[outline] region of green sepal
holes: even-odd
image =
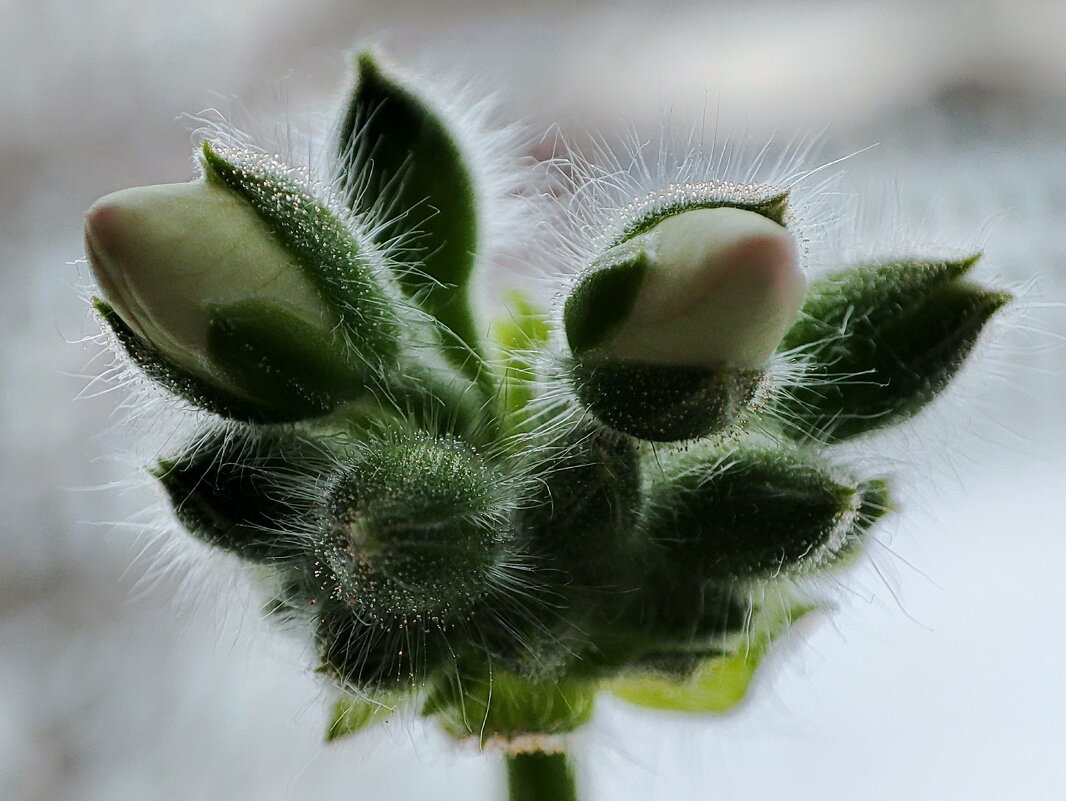
[[[145,376],[168,391],[196,407],[226,418],[248,422],[280,422],[289,418],[288,410],[273,406],[267,398],[253,398],[240,395],[209,383],[164,358],[158,350],[136,335],[107,302],[93,297],[92,305],[104,324],[109,328],[128,357],[142,372]]]
[[[337,141],[341,185],[346,188],[348,206],[358,213],[384,218],[384,224],[376,228],[375,237],[380,244],[399,243],[390,253],[400,265],[397,275],[402,288],[449,331],[446,355],[471,378],[479,377],[480,332],[473,308],[472,281],[478,243],[477,199],[471,175],[456,139],[440,116],[415,92],[392,75],[386,73],[371,53],[362,51],[356,59],[356,83],[344,113]]]
[[[260,300],[249,300],[208,308],[210,316],[206,348],[213,368],[244,395],[269,401],[277,421],[295,421],[322,415],[342,404],[369,394],[375,380],[375,370],[360,362],[337,335],[311,323],[278,304]]]
[[[843,545],[854,524],[861,500],[855,485],[842,484],[833,469],[810,454],[792,449],[742,447],[736,450],[696,449],[682,460],[680,467],[671,466],[650,493],[645,529],[649,538],[657,544],[662,558],[709,580],[720,581],[773,578],[782,574],[800,573],[825,564]]]
[[[573,731],[591,718],[595,693],[595,685],[565,680],[534,681],[499,670],[485,673],[459,671],[442,673],[433,684],[422,711],[423,716],[435,718],[450,735],[458,739],[476,738],[481,745],[496,738],[508,742],[531,736],[562,734]]]
[[[349,691],[394,697],[395,693],[417,690],[439,670],[453,661],[449,638],[450,634],[448,618],[420,614],[378,615],[331,596],[332,588],[326,580],[316,586],[317,594],[309,599],[316,610],[315,638],[321,663],[318,671],[329,676],[341,687]]]
[[[348,737],[376,723],[381,722],[396,711],[396,707],[383,699],[379,700],[369,699],[346,695],[336,701],[331,711],[330,719],[325,738],[328,743]]]
[[[323,446],[292,432],[281,431],[239,432],[221,427],[199,439],[181,455],[160,461],[151,472],[165,490],[178,519],[190,533],[203,541],[256,563],[271,563],[306,556],[306,543],[291,531],[300,529],[303,520],[310,512],[306,490],[301,492],[298,487],[317,481],[331,460]]]
[[[770,191],[760,197],[747,198],[739,197],[729,198],[713,197],[704,197],[700,190],[685,192],[686,187],[677,187],[677,197],[628,223],[621,234],[612,242],[613,246],[626,242],[650,230],[669,217],[689,211],[702,209],[733,208],[757,213],[784,227],[788,222],[790,190]]]
[[[650,266],[649,256],[643,248],[624,247],[613,253],[609,251],[576,284],[565,302],[563,313],[565,331],[570,348],[575,357],[581,358],[605,341],[629,316]]]
[[[734,709],[746,696],[759,666],[775,640],[799,619],[815,608],[811,606],[794,606],[785,614],[772,615],[764,613],[756,620],[752,631],[743,644],[731,653],[711,658],[692,674],[680,679],[664,675],[658,671],[650,671],[642,675],[623,676],[610,683],[611,692],[624,700],[639,706],[663,710],[693,713],[720,714]]]
[[[819,280],[811,286],[799,320],[782,340],[781,351],[794,351],[807,360],[810,369],[799,385],[787,388],[778,409],[790,435],[833,443],[899,423],[917,414],[946,387],[964,361],[990,317],[1012,299],[1006,292],[991,291],[961,278],[979,258],[975,256],[961,261],[925,262],[900,262],[851,268]]]
[[[400,326],[393,305],[367,257],[346,224],[296,182],[280,174],[267,161],[250,158],[239,161],[228,161],[206,141],[201,146],[206,179],[220,181],[249,203],[275,236],[289,251],[298,265],[323,295],[324,300],[338,313],[340,333],[354,358],[382,373],[396,364]]]
[[[613,430],[641,439],[659,442],[672,442],[703,437],[725,429],[737,421],[753,400],[763,375],[761,371],[654,365],[642,363],[574,359],[570,365],[570,379],[575,394],[600,422]]]

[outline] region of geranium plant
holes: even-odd
[[[365,52],[320,172],[294,169],[280,155],[218,130],[203,141],[193,182],[120,191],[98,201],[86,215],[87,252],[100,291],[93,305],[114,347],[146,377],[199,413],[197,435],[150,467],[188,534],[243,559],[266,592],[268,613],[314,639],[315,664],[338,690],[329,739],[344,737],[402,708],[414,708],[455,736],[505,753],[513,801],[576,799],[565,736],[589,720],[597,693],[609,692],[640,706],[716,714],[737,705],[771,640],[814,605],[803,589],[812,577],[846,568],[891,503],[886,475],[854,475],[834,459],[834,446],[897,425],[917,414],[945,388],[1006,296],[966,277],[976,260],[929,254],[864,262],[809,277],[802,214],[795,210],[788,185],[739,185],[693,168],[640,196],[610,189],[640,184],[608,170],[574,169],[541,218],[500,218],[486,179],[493,148],[478,149],[458,106]],[[483,298],[496,236],[527,256],[547,249],[559,274],[554,303],[512,291],[490,303]]]

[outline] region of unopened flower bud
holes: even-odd
[[[509,558],[508,514],[499,476],[470,447],[452,439],[438,439],[422,434],[404,434],[371,442],[334,481],[329,500],[323,512],[317,552],[324,580],[333,584],[333,594],[372,617],[395,615],[442,615],[451,610],[468,608],[491,590],[500,562]]]
[[[730,583],[750,579],[770,579],[782,575],[799,575],[828,564],[861,528],[864,488],[806,452],[786,449],[739,449],[727,454],[697,451],[688,456],[682,470],[672,468],[668,480],[653,489],[647,525],[649,536],[661,544],[661,557],[675,563],[677,571],[694,570],[707,581]]]
[[[649,230],[606,251],[580,280],[565,304],[564,316],[567,338],[575,359],[574,384],[578,396],[606,425],[641,438],[667,441],[702,436],[728,425],[750,400],[764,367],[792,323],[803,301],[805,285],[793,238],[783,226],[758,213],[731,207],[685,211],[665,219]]]
[[[802,384],[790,388],[780,399],[780,416],[792,423],[789,434],[833,443],[895,424],[915,415],[944,390],[965,360],[989,319],[1012,299],[1008,293],[985,288],[964,278],[979,257],[958,260],[926,261],[915,260],[856,266],[830,275],[813,284],[800,318],[785,337],[781,348],[797,351],[807,360],[808,372]]]
[[[132,358],[155,380],[194,403],[230,417],[261,420],[288,420],[316,416],[363,393],[395,342],[390,327],[393,315],[350,234],[336,218],[292,182],[263,171],[231,164],[205,145],[205,178],[190,183],[136,188],[113,193],[96,202],[86,215],[86,245],[91,267],[106,301],[97,306]],[[348,283],[338,291],[336,276]]]

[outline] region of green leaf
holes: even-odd
[[[611,683],[610,688],[613,694],[633,704],[663,710],[719,714],[732,710],[745,698],[761,661],[772,645],[790,626],[814,608],[809,606],[794,606],[784,614],[764,614],[744,644],[731,654],[711,659],[690,678],[680,681],[654,674],[622,677]]]
[[[791,436],[833,443],[902,422],[918,413],[945,389],[975,344],[979,334],[993,314],[1011,300],[1007,293],[991,291],[961,278],[979,258],[975,256],[961,261],[907,262],[858,266],[831,275],[811,285],[800,318],[782,341],[781,350],[792,350],[808,360],[809,370],[799,385],[787,388],[779,404],[778,414],[791,425],[786,429]]]
[[[349,736],[367,728],[371,724],[382,721],[395,712],[396,708],[384,699],[379,701],[348,696],[344,696],[334,704],[331,714],[331,718],[326,735],[327,742],[332,742]]]
[[[348,189],[348,205],[358,213],[385,214],[386,223],[375,232],[379,244],[397,240],[401,246],[390,253],[402,265],[398,277],[403,290],[449,330],[447,356],[471,378],[479,377],[480,330],[473,311],[472,280],[478,244],[477,200],[472,179],[457,141],[440,116],[413,90],[382,68],[372,54],[363,51],[357,58],[356,84],[344,114],[337,144],[342,182]]]

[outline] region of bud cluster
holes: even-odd
[[[333,146],[335,170],[327,193],[271,157],[205,142],[200,153],[201,176],[191,183],[126,190],[100,199],[86,215],[87,252],[100,291],[95,307],[112,340],[149,379],[203,413],[204,431],[152,469],[188,533],[245,561],[274,583],[270,613],[309,628],[320,668],[344,690],[329,737],[340,737],[381,717],[382,704],[417,703],[452,734],[531,748],[588,720],[596,692],[607,689],[634,703],[674,710],[722,712],[739,702],[768,643],[809,607],[792,588],[853,558],[891,502],[885,477],[852,474],[834,458],[833,445],[906,421],[935,399],[960,367],[992,314],[1010,299],[965,277],[974,262],[925,258],[854,265],[808,283],[786,191],[768,190],[760,202],[742,202],[676,185],[655,207],[619,210],[625,222],[574,273],[554,316],[517,296],[500,320],[484,319],[475,299],[487,249],[485,219],[490,211],[471,153],[435,101],[364,52]]]

